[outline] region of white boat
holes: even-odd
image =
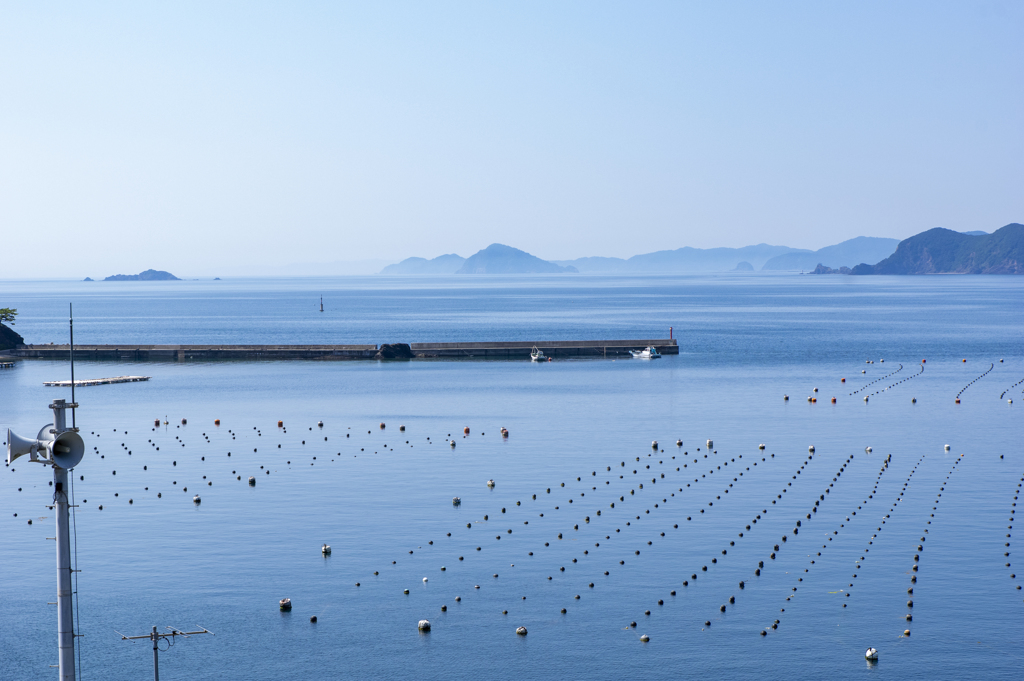
[[[642,351],[632,350],[629,351],[633,358],[642,359],[655,359],[661,357],[656,348],[652,346],[649,346]]]
[[[547,361],[548,359],[541,350],[534,346],[531,352],[531,360],[535,362],[540,362]]]

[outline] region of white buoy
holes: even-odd
[[[709,439],[708,439],[706,443],[708,449],[712,449],[714,445],[713,444],[713,440]]]
[[[865,396],[863,399],[863,401],[868,402],[869,400],[868,396]]]
[[[655,440],[653,441],[652,442],[652,449],[657,449],[658,447],[658,442],[659,441]]]
[[[193,502],[198,505],[199,504],[201,503],[201,499],[199,495],[198,494],[193,497]]]
[[[456,443],[454,440],[450,440],[449,443],[451,448],[455,448],[456,447]]]
[[[640,641],[643,642],[649,642],[649,637],[647,634],[643,634],[642,636],[641,634]]]
[[[878,657],[878,651],[874,648],[868,648],[865,653],[865,659],[873,661],[877,661]]]
[[[422,579],[423,583],[427,583],[429,578],[425,577],[423,578]]]
[[[516,634],[522,636],[526,636],[528,632],[525,626],[519,626],[516,630]]]
[[[950,446],[951,445],[947,444],[943,446],[945,451],[950,451]]]
[[[418,622],[418,629],[425,632],[430,631],[431,627],[430,621],[425,619]]]
[[[765,451],[766,446],[764,443],[760,443],[758,448],[763,451],[764,449]]]
[[[865,450],[867,453],[871,453],[873,451],[872,447],[869,446],[865,448]]]
[[[808,447],[808,451],[811,453],[814,453],[815,451],[815,447],[816,446],[812,445]]]
[[[684,442],[680,439],[677,439],[676,444],[677,447],[682,447],[683,443]]]
[[[452,502],[454,506],[459,506],[461,503],[461,499],[457,496],[452,498]]]
[[[493,488],[495,485],[495,483],[493,479],[489,479],[486,484],[489,488]]]
[[[331,548],[328,544],[323,544],[322,547],[322,554],[325,555],[330,555],[331,553]]]

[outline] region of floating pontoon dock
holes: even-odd
[[[134,382],[147,381],[152,377],[146,376],[120,376],[118,377],[96,379],[76,379],[74,382],[75,387],[91,386]],[[62,380],[60,381],[50,381],[44,382],[44,386],[61,387],[71,387],[71,380]]]

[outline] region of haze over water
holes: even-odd
[[[135,679],[152,673],[149,643],[129,644],[114,633],[143,634],[152,626],[207,627],[217,634],[180,641],[160,657],[163,678],[665,678],[721,676],[727,678],[1018,678],[1024,634],[1024,578],[1016,577],[1012,518],[1024,470],[1020,409],[1024,404],[1024,283],[1009,277],[840,277],[719,275],[683,277],[352,278],[153,283],[3,282],[4,304],[20,309],[18,330],[30,342],[65,342],[67,302],[74,302],[78,343],[357,343],[665,337],[673,325],[681,354],[656,360],[319,362],[78,363],[77,378],[144,373],[150,382],[78,389],[78,420],[90,452],[74,472],[83,678]],[[0,678],[49,679],[56,660],[53,555],[49,472],[20,459],[0,477],[0,608]],[[22,361],[0,374],[0,424],[28,437],[49,421],[48,401],[70,393],[41,383],[67,377],[66,362]],[[869,645],[881,651],[877,666],[862,659]],[[434,625],[429,635],[415,629],[424,617]],[[276,606],[286,596],[295,604],[290,614]]]

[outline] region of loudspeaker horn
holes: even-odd
[[[45,449],[45,444],[36,439],[25,438],[18,435],[8,428],[7,441],[7,463],[10,464],[16,459],[24,455],[32,453],[33,454]]]
[[[8,428],[7,447],[7,463],[11,464],[16,459],[27,454],[31,455],[32,460],[42,463],[52,463],[61,468],[70,469],[77,465],[83,458],[85,449],[84,441],[79,434],[73,431],[67,431],[55,436],[50,432],[52,424],[42,428],[36,439],[24,438],[14,433]],[[37,456],[42,454],[42,460]]]
[[[84,441],[80,435],[72,430],[59,434],[52,442],[46,443],[50,453],[50,458],[56,466],[65,469],[72,469],[83,459],[85,450]]]

